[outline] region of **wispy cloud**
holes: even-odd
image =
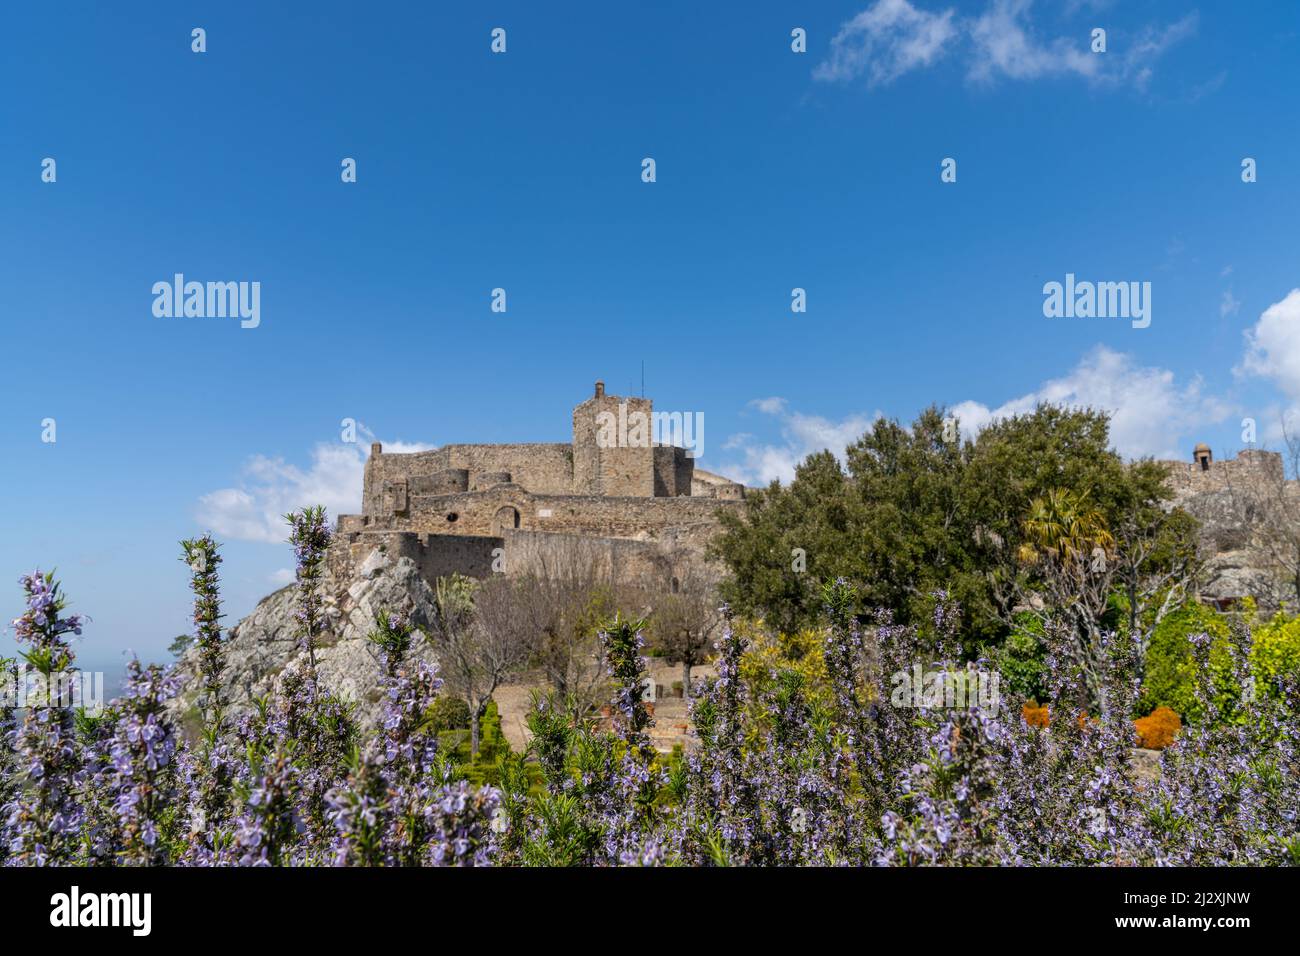
[[[1131,356],[1100,345],[1088,353],[1065,375],[1049,380],[1030,392],[993,407],[974,400],[963,401],[948,410],[960,420],[963,435],[972,435],[998,419],[1031,412],[1041,403],[1106,411],[1110,416],[1110,437],[1113,447],[1126,458],[1147,456],[1180,459],[1183,441],[1209,426],[1224,421],[1234,408],[1227,400],[1206,393],[1199,376],[1180,384],[1170,369],[1142,366]],[[724,447],[741,455],[738,459],[726,463],[720,470],[753,486],[792,479],[797,465],[810,454],[827,448],[843,461],[846,447],[867,432],[882,413],[854,414],[835,420],[791,410],[785,399],[770,398],[751,401],[749,406],[776,420],[780,441],[761,441],[749,433],[732,436]],[[1296,362],[1300,364],[1300,338],[1297,334]],[[1300,309],[1300,289],[1294,294]]]
[[[912,70],[928,66],[938,60],[958,34],[952,8],[939,13],[929,13],[918,9],[906,0],[878,0],[875,4],[846,22],[831,40],[829,58],[814,69],[816,79],[831,81],[846,81],[866,73],[869,86],[885,85]]]
[[[987,83],[1001,77],[1023,80],[1054,74],[1071,74],[1094,79],[1102,72],[1104,57],[1093,53],[1078,39],[1072,41],[1061,37],[1046,43],[1034,37],[1026,21],[1032,0],[995,0],[983,14],[969,23],[968,28],[974,49],[968,75],[975,82]]]
[[[366,456],[373,434],[362,425],[358,425],[359,440],[355,443],[335,442],[317,444],[311,451],[311,464],[305,468],[289,463],[284,458],[253,455],[245,464],[236,484],[201,495],[195,518],[202,526],[227,539],[283,543],[287,535],[283,514],[308,505],[323,504],[331,516],[359,511]],[[406,452],[431,449],[432,445],[384,441],[385,451]]]
[[[1145,89],[1154,71],[1154,64],[1172,47],[1196,34],[1199,23],[1199,14],[1193,11],[1174,23],[1163,26],[1148,26],[1138,33],[1132,43],[1126,44],[1119,61],[1120,67],[1113,79],[1119,82],[1128,82],[1140,89]],[[1197,97],[1219,86],[1227,75],[1221,73],[1217,78],[1201,85]]]
[[[1224,291],[1220,304],[1219,310],[1221,318],[1229,315],[1239,313],[1241,302],[1235,298],[1231,289]]]
[[[754,400],[750,403],[751,407],[755,408],[764,413],[770,415],[776,415],[780,414],[785,410],[787,403],[784,398],[776,397],[771,397],[767,398]]]
[[[978,16],[959,19],[952,8],[931,12],[903,0],[879,0],[844,24],[831,40],[828,58],[814,68],[814,79],[843,83],[865,75],[869,87],[885,86],[907,73],[931,66],[949,54],[963,57],[969,82],[987,85],[1002,79],[1025,81],[1049,76],[1074,76],[1095,84],[1146,90],[1157,62],[1171,47],[1196,33],[1199,16],[1194,12],[1171,24],[1145,26],[1129,34],[1111,33],[1107,53],[1092,53],[1090,31],[1075,29],[1067,36],[1043,37],[1029,20],[1034,0],[992,0]],[[1086,4],[1091,9],[1099,9],[1099,4]]]

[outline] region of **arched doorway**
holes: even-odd
[[[503,506],[497,510],[493,520],[493,536],[501,536],[506,530],[520,529],[521,519],[520,511],[511,506]]]

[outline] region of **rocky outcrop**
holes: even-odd
[[[1235,458],[1217,461],[1208,445],[1197,445],[1191,462],[1163,461],[1173,495],[1171,506],[1181,507],[1200,522],[1201,553],[1205,568],[1199,597],[1225,606],[1249,595],[1266,612],[1296,598],[1290,570],[1294,530],[1300,526],[1300,482],[1287,478],[1287,464],[1280,453],[1256,449],[1241,450]]]
[[[374,726],[380,714],[379,678],[382,674],[378,655],[368,638],[376,614],[383,609],[407,615],[422,632],[429,626],[434,600],[433,591],[410,558],[396,558],[376,548],[343,581],[328,573],[324,579],[325,605],[328,622],[316,652],[318,673],[323,684],[338,695],[357,704],[357,717],[364,726]],[[230,630],[226,650],[226,681],[232,712],[248,707],[256,697],[269,693],[278,674],[292,661],[303,656],[296,634],[297,587],[287,586],[263,599],[253,611]],[[432,661],[434,656],[423,632],[417,636],[411,652]],[[193,676],[197,658],[192,648],[179,661],[183,672]]]
[[[1239,515],[1240,504],[1234,502],[1233,491],[1222,489],[1182,495],[1176,503],[1200,522],[1200,537],[1202,554],[1205,562],[1200,592],[1202,599],[1220,602],[1229,602],[1250,594],[1264,605],[1270,605],[1275,587],[1275,577],[1265,566],[1261,549],[1252,542],[1251,515]]]

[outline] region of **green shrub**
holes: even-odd
[[[1252,673],[1255,678],[1258,695],[1277,696],[1276,682],[1278,678],[1287,675],[1295,679],[1300,678],[1300,617],[1288,619],[1280,612],[1268,622],[1253,629],[1253,644],[1250,655]]]
[[[1167,707],[1193,723],[1201,717],[1197,701],[1196,672],[1191,636],[1204,633],[1211,637],[1210,663],[1216,686],[1216,701],[1222,710],[1231,711],[1240,690],[1231,686],[1228,645],[1231,637],[1231,630],[1226,620],[1214,610],[1197,602],[1190,602],[1164,618],[1154,630],[1147,653],[1145,678],[1139,702],[1139,713],[1145,716],[1159,707]]]
[[[440,733],[451,730],[468,729],[470,722],[470,713],[468,704],[462,699],[457,697],[444,695],[436,698],[429,714],[435,732]]]
[[[473,785],[490,784],[495,786],[500,784],[500,768],[498,764],[501,756],[510,752],[510,746],[503,733],[500,717],[495,701],[489,701],[485,714],[480,723],[480,742],[477,760],[471,759],[470,746],[470,733],[468,729],[468,707],[466,711],[465,729],[450,729],[439,734],[439,747],[441,752],[449,756],[455,766],[456,779],[465,779]]]
[[[1046,665],[1043,659],[1042,624],[1035,616],[1026,613],[1017,616],[1017,626],[1006,638],[997,652],[996,659],[1004,690],[1014,699],[1042,700],[1047,698],[1044,680],[1046,673]]]
[[[1215,689],[1215,702],[1224,720],[1235,722],[1246,718],[1241,710],[1243,690],[1234,680],[1229,646],[1233,634],[1227,620],[1211,608],[1198,604],[1188,604],[1166,617],[1154,632],[1148,652],[1146,674],[1139,706],[1142,715],[1166,705],[1192,723],[1202,717],[1196,700],[1195,669],[1190,636],[1206,632],[1212,639],[1209,662]],[[1264,624],[1254,621],[1253,607],[1247,607],[1245,617],[1253,635],[1249,662],[1258,695],[1277,696],[1276,679],[1284,674],[1300,678],[1300,618],[1290,618],[1280,612]]]

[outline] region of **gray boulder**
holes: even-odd
[[[418,627],[411,654],[436,661],[425,635],[433,609],[435,593],[409,558],[395,558],[376,548],[342,580],[327,571],[322,584],[327,624],[316,651],[318,675],[323,687],[356,704],[358,719],[365,728],[377,724],[381,710],[380,680],[382,672],[379,654],[368,639],[376,614],[383,610],[405,614]],[[227,633],[225,679],[231,713],[250,708],[254,699],[270,692],[277,677],[291,661],[305,657],[296,634],[297,585],[289,585],[266,597]],[[192,678],[196,673],[197,653],[190,647],[178,662],[182,673]],[[186,693],[181,706],[193,705],[193,692]]]

